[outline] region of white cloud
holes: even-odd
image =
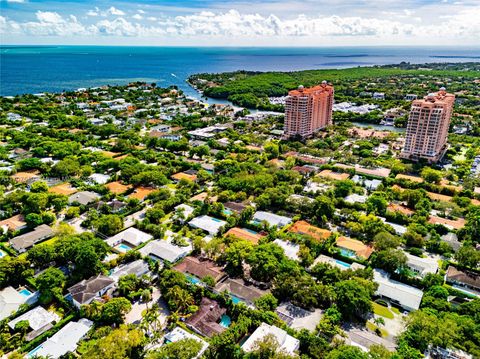
[[[63,16],[56,12],[48,11],[36,11],[36,21],[26,22],[17,22],[5,17],[0,17],[0,34],[22,34],[32,36],[84,36],[99,37],[106,36],[152,38],[165,35],[182,38],[192,38],[201,37],[239,39],[247,40],[256,38],[279,39],[300,37],[312,39],[312,44],[320,44],[323,38],[357,37],[386,39],[394,43],[396,39],[419,39],[428,44],[428,39],[448,38],[462,40],[466,38],[475,39],[480,37],[480,6],[453,12],[446,18],[439,19],[438,24],[425,24],[421,18],[413,17],[413,11],[406,9],[402,11],[403,17],[401,21],[395,12],[381,14],[377,17],[343,16],[316,16],[298,15],[294,17],[279,17],[275,15],[262,15],[254,13],[242,13],[236,10],[221,12],[203,11],[188,15],[160,18],[151,16],[146,17],[147,23],[133,23],[122,17],[125,13],[113,7],[104,12],[97,8],[86,14],[90,16],[88,23],[82,23],[73,15]],[[112,20],[106,18],[91,22],[95,16],[106,16],[107,13],[118,17]],[[139,12],[131,17],[139,21],[145,18]]]
[[[25,0],[5,0],[9,3],[24,3],[27,1]]]
[[[123,16],[126,14],[123,11],[118,9],[113,6],[107,10],[107,12],[108,14],[118,16]]]
[[[145,11],[140,9],[139,8],[138,13],[143,14],[145,14]]]

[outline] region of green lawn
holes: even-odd
[[[376,331],[378,327],[374,324],[370,322],[367,322],[366,325],[366,327],[370,330],[374,332],[376,332]],[[380,329],[380,333],[382,337],[387,337],[388,335],[388,331],[382,328],[378,328]]]
[[[394,315],[390,309],[377,303],[373,302],[372,304],[375,315],[376,314],[380,316],[382,316],[389,319],[393,319],[394,317]]]
[[[398,315],[399,315],[401,314],[399,309],[395,307],[392,306],[390,309],[392,312]]]

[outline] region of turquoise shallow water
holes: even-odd
[[[157,83],[161,86],[177,85],[190,95],[197,95],[184,81],[191,74],[201,72],[216,72],[240,70],[271,71],[288,71],[308,69],[354,67],[398,63],[404,60],[413,63],[438,62],[457,62],[480,61],[480,48],[445,48],[437,47],[427,48],[405,47],[347,47],[325,48],[261,48],[149,47],[64,46],[1,46],[0,51],[0,96],[51,91],[73,90],[82,87],[90,87],[108,84],[122,84],[139,80]]]

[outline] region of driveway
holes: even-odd
[[[160,309],[160,320],[162,325],[166,323],[167,318],[170,314],[170,313],[166,305],[162,299],[160,299],[160,292],[158,288],[154,288],[152,295],[152,299],[150,302],[146,303],[138,301],[132,305],[132,309],[126,316],[125,323],[130,324],[138,324],[143,320],[142,314],[147,308],[147,306],[150,307],[155,304],[158,304]]]

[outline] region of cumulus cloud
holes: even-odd
[[[118,16],[124,16],[125,14],[126,13],[118,9],[113,6],[107,10],[107,12],[108,14]]]
[[[146,17],[147,23],[132,23],[124,17],[124,12],[112,6],[106,11],[102,11],[97,8],[89,11],[90,20],[96,16],[103,16],[102,20],[85,24],[80,22],[74,15],[62,16],[56,12],[42,11],[36,12],[36,21],[26,22],[18,22],[0,16],[0,33],[8,33],[48,36],[64,36],[68,35],[146,37],[153,37],[167,34],[172,36],[187,37],[203,36],[231,38],[274,37],[310,37],[318,39],[324,37],[387,37],[393,39],[397,37],[435,37],[441,34],[451,37],[480,38],[480,7],[453,13],[436,25],[423,25],[418,18],[409,17],[404,22],[388,20],[394,15],[377,18],[369,18],[354,16],[315,16],[299,15],[293,18],[281,18],[275,15],[263,15],[252,13],[242,13],[236,10],[221,12],[206,11],[180,16],[156,18],[151,16]],[[139,10],[131,17],[137,21],[145,18]],[[404,15],[413,15],[411,11],[405,10]],[[116,17],[107,19],[106,15]]]

